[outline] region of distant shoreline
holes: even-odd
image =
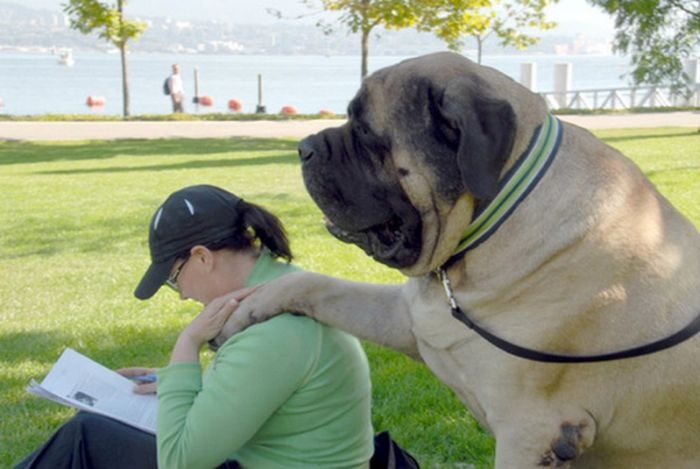
[[[297,53],[293,54],[232,52],[213,52],[209,51],[203,52],[188,51],[176,52],[164,50],[144,51],[128,51],[129,56],[169,55],[176,57],[216,56],[223,57],[227,56],[234,57],[254,57],[258,56],[267,57],[329,57],[329,54],[317,53]],[[483,53],[482,61],[492,58],[575,58],[586,57],[617,58],[622,59],[626,57],[611,53],[552,53],[532,51],[515,52],[511,51],[505,51],[501,53]],[[6,54],[27,55],[55,55],[53,49],[60,49],[56,46],[0,46],[0,55]],[[119,53],[118,49],[112,48],[107,49],[99,47],[86,48],[82,47],[67,47],[78,53],[88,55],[102,55],[111,56]],[[404,54],[374,53],[370,48],[370,58],[375,57],[403,58],[430,53],[425,51],[414,54]],[[353,52],[354,53],[333,53],[332,57],[352,57],[360,60],[361,54]],[[466,57],[475,60],[477,51],[470,49],[459,52]],[[449,50],[446,48],[438,50]],[[437,49],[430,52],[437,52]]]

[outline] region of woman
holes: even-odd
[[[220,349],[203,378],[198,357],[203,345],[214,338],[245,293],[228,293],[253,286],[296,270],[286,236],[279,220],[264,209],[213,186],[201,185],[184,188],[172,194],[154,214],[148,238],[152,262],[134,294],[141,299],[151,298],[164,283],[178,291],[181,298],[199,301],[206,307],[180,335],[174,347],[169,365],[157,371],[159,404],[156,437],[96,415],[80,413],[60,430],[41,448],[21,463],[19,467],[153,467],[157,467],[208,468],[239,463],[245,467],[367,467],[374,450],[370,412],[369,368],[362,348],[355,338],[305,317],[286,314],[256,325],[229,339]],[[126,369],[121,373],[132,376],[147,369]],[[150,383],[138,386],[141,392],[149,390]]]

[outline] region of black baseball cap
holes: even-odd
[[[239,204],[242,199],[227,191],[211,185],[197,185],[184,188],[171,194],[154,214],[149,229],[149,243],[151,264],[134,292],[136,297],[144,300],[152,297],[165,282],[178,256],[183,254],[196,245],[203,245],[225,239],[237,232],[240,213]]]

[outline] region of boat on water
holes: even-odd
[[[71,49],[59,49],[58,52],[59,57],[57,62],[61,65],[68,66],[73,66],[75,62],[73,56]]]

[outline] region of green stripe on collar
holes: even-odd
[[[499,190],[496,196],[471,222],[449,262],[485,241],[509,216],[534,187],[546,171],[557,152],[562,137],[562,126],[558,119],[549,113],[543,124],[538,129],[530,142],[529,149],[518,160],[514,166],[499,183]]]

